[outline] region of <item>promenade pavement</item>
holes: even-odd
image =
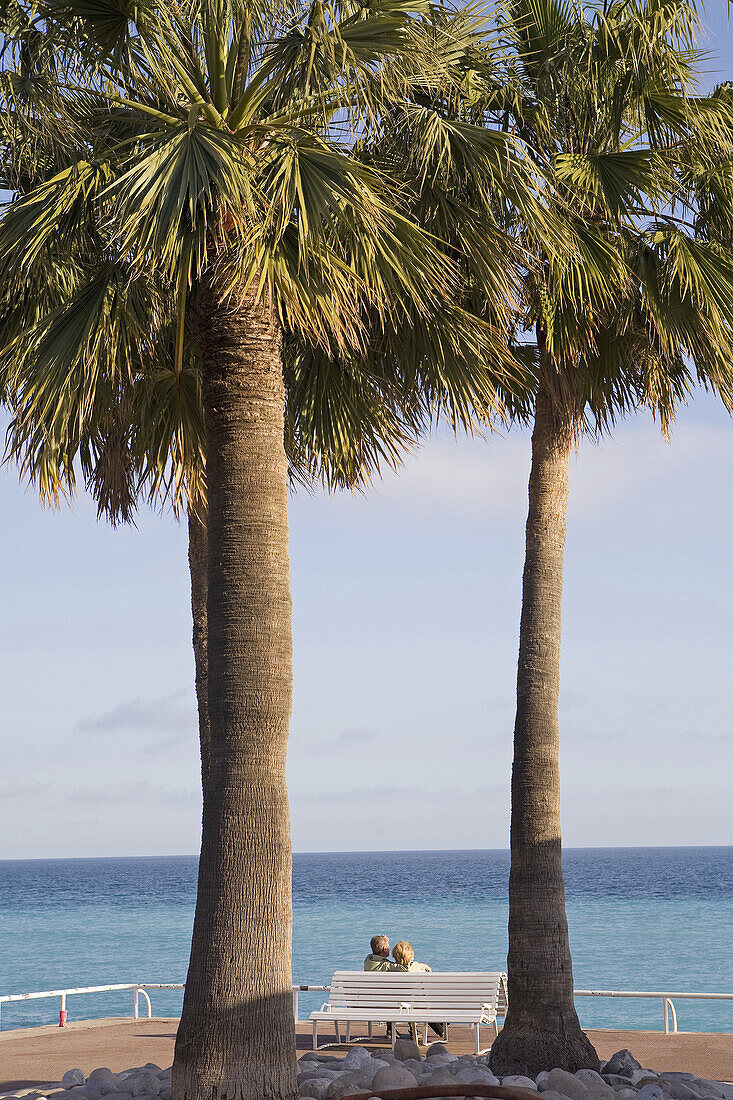
[[[66,1070],[79,1067],[88,1075],[93,1069],[104,1066],[116,1072],[151,1062],[164,1069],[172,1064],[178,1019],[168,1018],[134,1021],[127,1017],[68,1023],[64,1029],[54,1026],[0,1032],[0,1092],[23,1089],[34,1091],[59,1080]],[[680,1033],[666,1035],[660,1032],[593,1030],[588,1033],[601,1059],[606,1060],[618,1049],[629,1048],[642,1066],[658,1071],[674,1070],[688,1072],[711,1079],[733,1082],[733,1033]],[[457,1054],[474,1053],[472,1029],[451,1028],[448,1049]],[[297,1043],[299,1056],[312,1048],[311,1026],[306,1022],[297,1024]],[[332,1054],[346,1053],[348,1046],[328,1045],[328,1036],[324,1034],[319,1040]],[[378,1039],[368,1043],[369,1049],[377,1049],[387,1041]],[[491,1029],[485,1029],[486,1041],[490,1039]]]

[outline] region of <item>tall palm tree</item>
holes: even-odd
[[[446,133],[469,124],[511,133],[543,183],[545,203],[563,217],[573,245],[564,258],[549,254],[538,235],[537,208],[503,199],[492,206],[499,224],[523,245],[528,260],[512,327],[515,352],[527,371],[527,388],[515,412],[534,423],[518,670],[512,794],[509,941],[509,1008],[504,1029],[492,1046],[491,1065],[496,1073],[536,1073],[545,1067],[598,1068],[597,1054],[580,1027],[575,1007],[561,858],[558,709],[562,587],[570,451],[583,433],[607,430],[618,416],[643,406],[651,408],[667,431],[676,407],[698,382],[717,391],[730,407],[733,378],[733,252],[699,234],[697,186],[711,146],[730,164],[730,105],[725,96],[705,100],[694,93],[699,61],[694,46],[698,16],[691,0],[645,0],[580,7],[564,0],[517,0],[502,7],[495,34],[455,60],[463,75],[456,95],[414,95],[394,126],[422,127],[425,179],[433,183],[432,163],[445,166]]]
[[[19,439],[26,432],[52,487],[59,467],[70,477],[78,450],[104,486],[127,483],[126,452],[116,444],[138,394],[145,394],[146,423],[157,422],[146,390],[163,392],[174,423],[200,399],[205,437],[208,552],[200,550],[203,525],[192,523],[193,571],[206,559],[208,746],[204,746],[203,836],[193,943],[174,1066],[175,1096],[294,1096],[294,1048],[290,993],[290,840],[284,769],[292,688],[286,497],[288,466],[284,445],[286,376],[290,369],[306,397],[315,376],[308,357],[323,363],[326,349],[361,368],[340,391],[342,418],[330,428],[342,437],[371,384],[379,394],[382,425],[365,445],[345,437],[341,470],[354,472],[376,453],[394,453],[381,428],[392,423],[403,436],[436,406],[420,397],[447,384],[450,403],[462,374],[484,412],[496,399],[490,371],[465,374],[465,350],[489,353],[500,368],[509,357],[491,325],[478,324],[451,303],[460,283],[443,251],[396,208],[398,194],[381,174],[349,157],[334,137],[345,114],[351,127],[376,114],[381,60],[407,44],[420,3],[326,8],[317,0],[302,14],[226,1],[139,6],[54,0],[41,8],[25,38],[43,33],[55,40],[58,77],[43,86],[45,126],[73,137],[67,152],[55,145],[44,180],[8,208],[0,226],[3,286],[24,288],[23,300],[7,304],[6,370],[18,409]],[[387,347],[410,330],[427,337],[442,355],[428,360],[417,338],[401,356],[401,375],[383,386],[379,368],[365,371],[366,349],[375,332]],[[187,448],[195,463],[200,444],[174,432],[157,452],[142,431],[152,468],[169,470],[170,440],[175,441],[174,486]],[[289,420],[297,444],[324,413],[321,400]],[[285,356],[293,336],[309,339],[311,351]],[[203,586],[193,587],[200,615]]]

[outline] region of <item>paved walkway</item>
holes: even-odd
[[[113,1018],[86,1022],[73,1022],[63,1029],[55,1026],[0,1032],[0,1092],[43,1086],[59,1080],[66,1069],[78,1067],[88,1074],[94,1068],[106,1066],[114,1072],[151,1062],[165,1068],[171,1065],[178,1020],[169,1018],[135,1021],[128,1018]],[[659,1071],[672,1070],[691,1072],[698,1076],[733,1082],[733,1033],[682,1033],[666,1035],[659,1032],[620,1031],[588,1031],[600,1057],[606,1061],[616,1050],[628,1047],[643,1066]],[[456,1027],[451,1029],[450,1050],[456,1053],[473,1053],[473,1031]],[[310,1024],[301,1022],[297,1029],[299,1055],[312,1048]],[[344,1044],[327,1048],[334,1053],[347,1052]],[[376,1049],[381,1042],[378,1038],[369,1046]],[[325,1034],[320,1042],[328,1042]]]

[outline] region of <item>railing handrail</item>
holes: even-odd
[[[613,997],[646,998],[691,999],[708,999],[733,1000],[733,993],[696,993],[674,992],[642,991],[615,991],[593,990],[574,990],[574,996],[592,996]]]
[[[0,1004],[56,997],[61,997],[61,1008],[59,1016],[59,1026],[66,1026],[66,997],[72,995],[133,990],[133,1019],[139,1019],[139,995],[142,994],[147,1004],[147,1017],[152,1019],[152,1006],[146,990],[185,990],[185,983],[159,983],[131,982],[25,993],[0,995]],[[733,1001],[733,993],[641,991],[619,990],[582,990],[576,989],[573,996],[644,999],[662,999],[664,1032],[670,1033],[669,1019],[671,1014],[672,1034],[677,1032],[677,1016],[673,1000],[710,1000]],[[330,992],[330,985],[293,984],[292,988],[294,1019],[298,1023],[298,993],[303,992]]]

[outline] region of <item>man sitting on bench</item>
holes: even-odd
[[[389,960],[390,948],[390,942],[388,936],[384,934],[379,934],[372,937],[371,942],[371,954],[367,956],[364,962],[364,971],[402,971],[404,968],[397,963]]]

